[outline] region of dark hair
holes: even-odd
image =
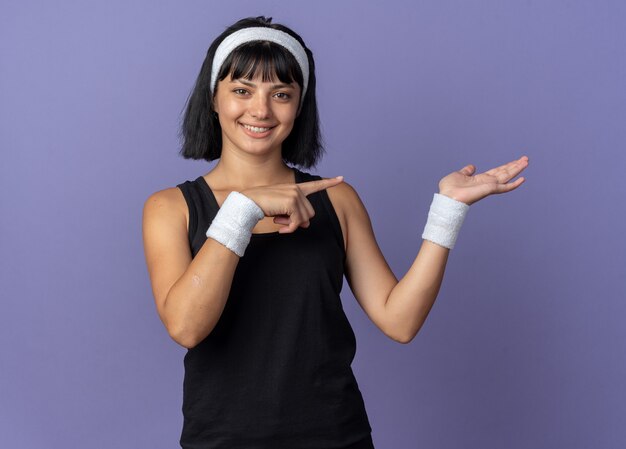
[[[315,166],[325,150],[322,145],[315,91],[316,84],[313,54],[306,46],[300,36],[286,26],[271,23],[272,18],[260,17],[241,19],[229,27],[213,41],[209,48],[194,87],[187,101],[179,135],[182,141],[181,155],[186,159],[203,159],[211,161],[221,157],[222,145],[222,133],[220,124],[213,108],[213,99],[215,92],[211,91],[210,80],[213,60],[217,47],[227,36],[241,29],[252,27],[265,27],[277,29],[293,36],[304,47],[309,63],[309,77],[307,91],[302,102],[300,113],[296,118],[291,132],[282,144],[282,158],[286,162],[306,168]],[[283,83],[297,82],[303,88],[303,76],[299,65],[291,53],[281,46],[271,42],[254,41],[244,44],[238,47],[226,58],[218,75],[218,81],[232,74],[233,78],[244,78],[251,79],[261,69],[264,82],[276,77]]]

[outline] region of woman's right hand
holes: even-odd
[[[310,220],[315,214],[313,207],[306,197],[310,194],[336,185],[343,182],[343,176],[331,178],[292,184],[278,184],[251,188],[240,192],[255,202],[263,211],[266,216],[274,216],[274,223],[287,225],[279,229],[278,233],[293,233],[298,227],[309,228]]]

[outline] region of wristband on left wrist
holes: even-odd
[[[427,222],[423,231],[422,238],[433,242],[449,249],[453,248],[456,242],[459,232],[470,206],[467,204],[440,193],[435,193],[429,210]]]

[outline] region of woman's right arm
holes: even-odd
[[[237,253],[218,241],[223,237],[231,241],[229,233],[234,231],[231,225],[218,227],[216,238],[208,238],[193,259],[190,252],[186,219],[186,203],[179,188],[171,188],[154,193],[145,201],[143,219],[143,235],[146,259],[158,312],[171,337],[183,347],[192,348],[208,336],[220,318],[228,298],[235,270],[239,260]],[[306,197],[310,194],[341,183],[343,177],[304,182],[297,184],[278,184],[247,189],[240,193],[260,207],[265,215],[275,217],[274,222],[286,225],[278,231],[293,232],[300,227],[308,227],[315,211]],[[211,228],[218,222],[233,220],[234,229],[243,232],[249,223],[247,218],[241,224],[242,214],[234,212],[241,206],[236,200],[225,208],[227,199],[214,219]],[[220,218],[222,210],[226,214]],[[240,251],[239,244],[234,245]]]
[[[183,347],[192,348],[208,336],[220,318],[228,298],[235,270],[240,256],[209,237],[193,259],[189,247],[184,198],[179,188],[170,188],[152,194],[145,202],[143,213],[143,238],[146,261],[158,314],[172,339]]]

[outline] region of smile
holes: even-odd
[[[243,127],[250,131],[254,133],[263,133],[268,131],[273,128],[271,127],[257,127],[244,124],[242,124]]]

